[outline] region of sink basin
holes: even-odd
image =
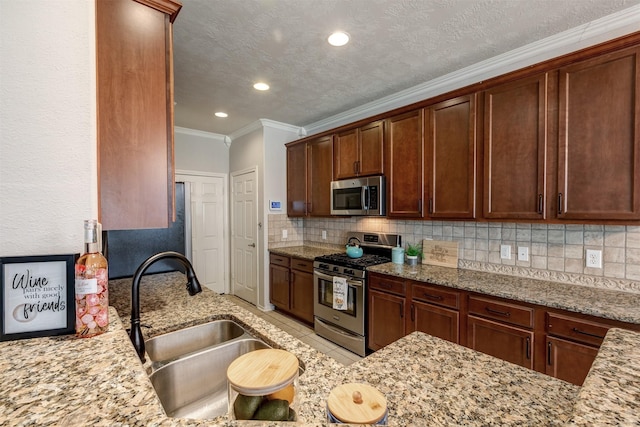
[[[145,341],[146,352],[155,367],[163,364],[167,362],[204,349],[218,345],[224,342],[233,340],[240,337],[245,334],[245,330],[238,324],[230,320],[218,320],[179,330],[154,337]]]
[[[226,372],[229,365],[238,357],[246,353],[260,349],[271,348],[267,344],[254,338],[241,338],[180,358],[159,368],[150,375],[151,382],[168,416],[173,417],[201,419],[213,418],[228,413],[228,398]]]

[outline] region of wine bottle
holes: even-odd
[[[100,243],[101,225],[95,220],[85,220],[84,225],[84,241],[85,247],[84,254],[76,261],[75,268],[76,333],[77,337],[91,337],[106,332],[108,328],[108,270],[107,261],[101,252]]]

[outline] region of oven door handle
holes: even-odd
[[[314,275],[321,279],[332,282],[333,281],[333,277],[342,277],[346,279],[347,279],[347,284],[352,286],[356,286],[360,287],[363,286],[363,281],[357,280],[352,280],[346,277],[339,275],[330,275],[314,270]]]

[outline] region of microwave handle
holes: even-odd
[[[369,187],[367,186],[363,186],[362,195],[362,206],[364,210],[368,210],[370,205],[370,198]]]

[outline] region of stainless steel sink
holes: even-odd
[[[228,410],[228,401],[226,371],[229,365],[238,357],[246,353],[259,349],[270,348],[267,344],[254,338],[240,338],[178,359],[163,366],[151,373],[150,378],[157,394],[168,416],[173,417],[201,419],[213,418],[225,414]]]
[[[146,351],[153,367],[156,368],[168,362],[187,355],[241,337],[246,331],[238,324],[230,320],[218,320],[160,335],[149,339],[145,341]]]

